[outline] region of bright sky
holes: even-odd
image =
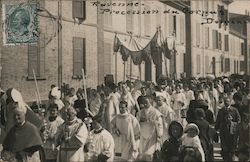
[[[229,12],[234,13],[245,14],[245,10],[248,10],[250,13],[250,0],[234,0],[234,2],[229,5]]]

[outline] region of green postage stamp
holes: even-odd
[[[38,32],[38,27],[37,8],[37,4],[23,3],[19,4],[13,4],[9,5],[9,4],[4,5],[4,10],[3,15],[5,24],[4,25],[4,42],[6,45],[17,44],[28,44],[37,43],[39,35]]]

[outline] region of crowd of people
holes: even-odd
[[[224,161],[249,161],[250,150],[249,145],[249,105],[250,101],[249,80],[235,77],[224,77],[216,78],[212,76],[204,78],[195,78],[174,80],[162,77],[155,83],[151,82],[133,81],[128,80],[117,84],[111,82],[104,85],[99,85],[96,89],[92,88],[85,89],[81,87],[76,90],[68,85],[59,88],[52,84],[48,97],[48,103],[43,108],[41,105],[29,107],[23,100],[21,93],[13,88],[6,91],[1,91],[1,125],[2,147],[1,158],[6,161],[29,162],[72,162],[95,161],[99,162],[116,161],[157,161],[210,162],[214,161],[213,143],[221,143],[221,155]]]

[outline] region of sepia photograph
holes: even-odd
[[[0,0],[0,162],[221,162],[250,162],[250,24],[250,0],[245,0]]]

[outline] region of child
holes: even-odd
[[[185,129],[185,133],[182,137],[182,145],[185,147],[193,147],[198,149],[201,155],[202,159],[202,161],[205,161],[205,156],[198,134],[199,136],[199,129],[197,125],[192,123],[190,124],[188,124]]]
[[[168,132],[170,137],[169,139],[165,141],[162,147],[161,152],[161,156],[163,161],[169,161],[173,162],[176,161],[180,161],[179,156],[180,153],[179,152],[181,144],[181,139],[180,139],[183,134],[183,129],[182,125],[178,122],[176,121],[172,121],[169,126]]]

